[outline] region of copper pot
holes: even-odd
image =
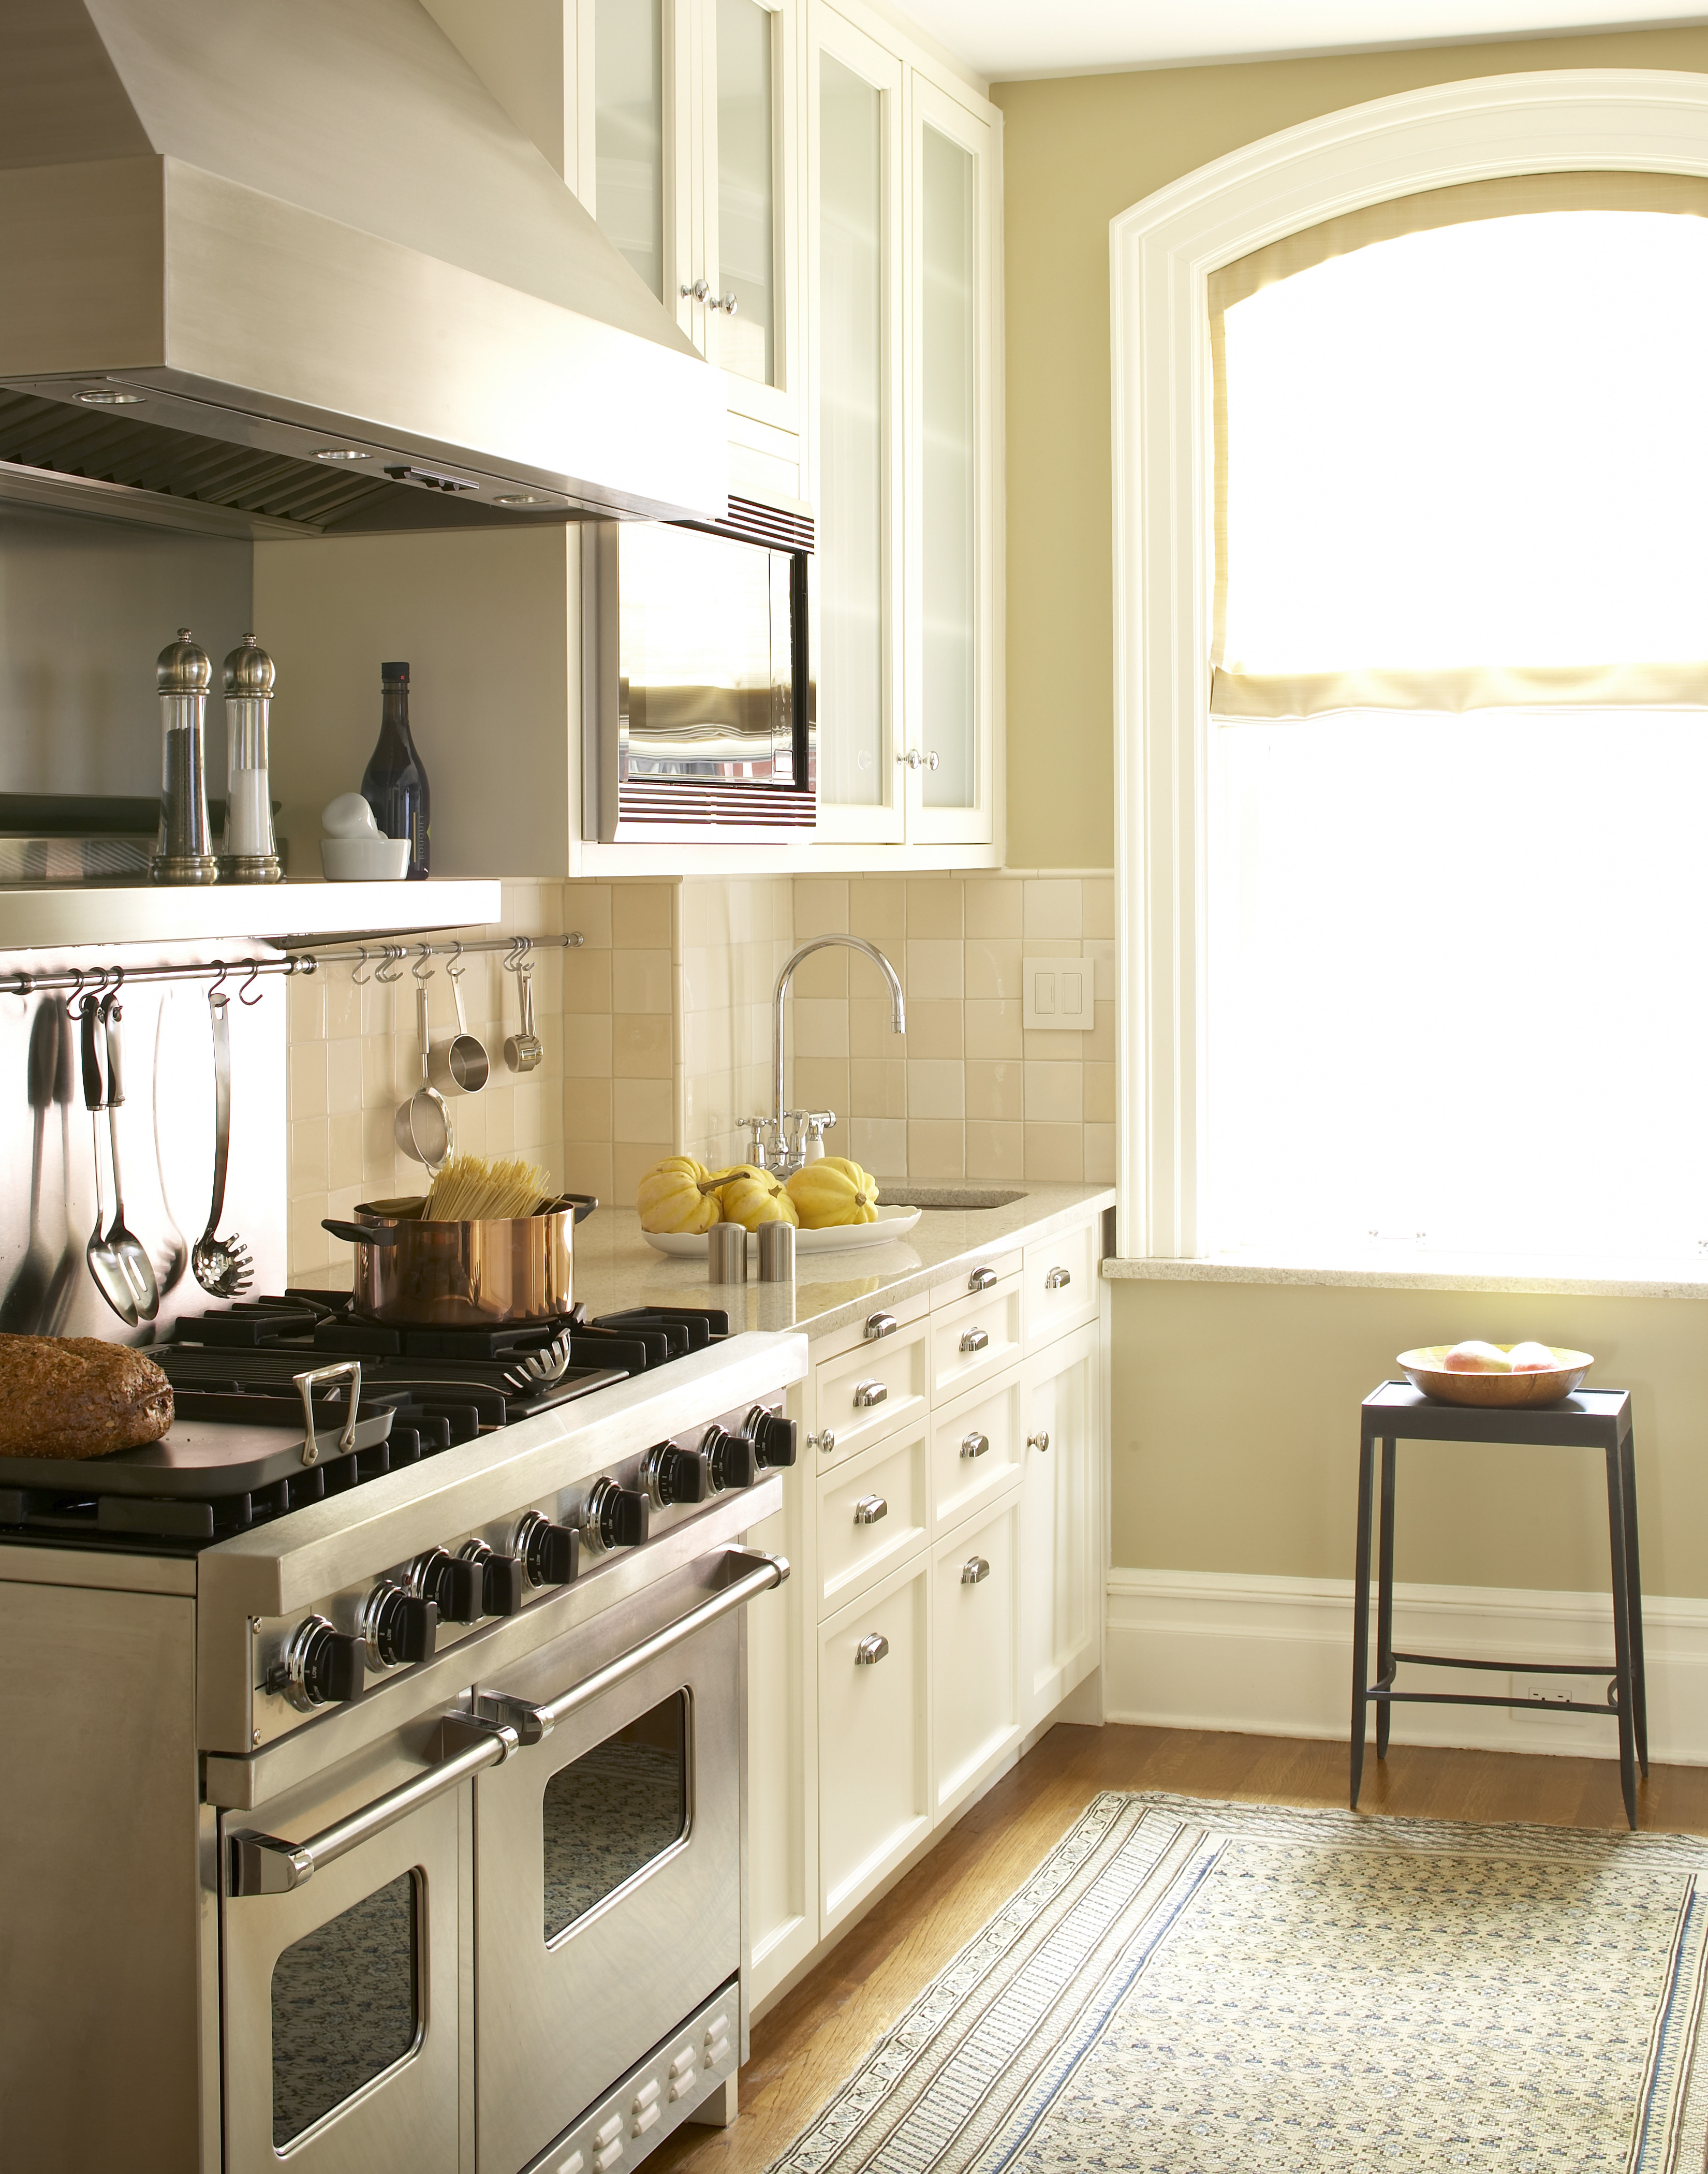
[[[327,1218],[322,1226],[356,1247],[353,1305],[360,1311],[395,1325],[484,1327],[550,1322],[568,1315],[573,1302],[573,1227],[598,1204],[588,1196],[564,1195],[546,1211],[527,1218],[424,1222],[424,1197],[358,1203],[354,1223]]]

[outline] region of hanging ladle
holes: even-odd
[[[96,1219],[84,1252],[91,1279],[111,1309],[130,1327],[138,1327],[141,1318],[136,1293],[120,1256],[107,1239],[103,1187],[101,1147],[101,1114],[105,1104],[98,1040],[100,1007],[98,998],[92,994],[83,999],[80,1014],[80,1052],[84,1101],[92,1120]]]
[[[430,1051],[429,1005],[426,982],[433,971],[424,958],[411,970],[417,984],[416,1009],[421,1084],[408,1101],[398,1107],[394,1121],[394,1136],[401,1151],[435,1175],[450,1155],[451,1138],[451,1120],[444,1098],[430,1082]]]

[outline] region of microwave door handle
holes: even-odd
[[[538,1704],[500,1695],[483,1695],[477,1709],[484,1720],[514,1729],[524,1745],[539,1742],[559,1722],[715,1622],[787,1579],[791,1566],[783,1556],[732,1548],[723,1553],[719,1568],[737,1574],[710,1598],[551,1701]]]
[[[406,1783],[299,1844],[264,1834],[243,1831],[229,1838],[228,1893],[233,1896],[286,1893],[305,1885],[316,1872],[381,1833],[414,1810],[460,1784],[466,1777],[510,1758],[521,1746],[516,1728],[458,1712],[445,1717],[445,1735],[462,1746]]]

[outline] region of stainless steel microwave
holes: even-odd
[[[668,841],[678,838],[788,839],[812,830],[815,817],[815,708],[811,650],[813,523],[804,509],[732,496],[726,520],[713,525],[595,522],[583,526],[583,836],[590,840]]]

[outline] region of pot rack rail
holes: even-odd
[[[520,974],[530,971],[535,952],[581,948],[586,939],[581,932],[550,936],[515,935],[468,941],[356,944],[316,950],[242,956],[196,964],[138,966],[121,964],[0,975],[0,993],[24,996],[35,993],[97,992],[129,983],[208,982],[211,988],[225,981],[235,983],[234,992],[253,1003],[248,990],[262,978],[310,976],[335,964],[349,963],[359,985],[371,980],[388,984],[402,981],[406,963],[411,974],[423,981],[437,970],[430,962],[437,956],[451,960],[447,972],[458,973],[457,959],[478,955],[504,953],[503,969]]]

